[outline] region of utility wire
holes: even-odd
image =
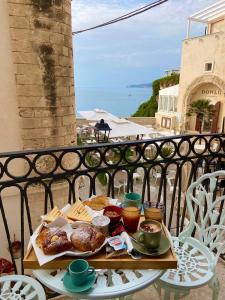
[[[91,30],[105,26],[121,21],[129,18],[144,12],[154,7],[164,3],[165,2],[169,1],[167,0],[158,0],[154,2],[145,6],[128,13],[117,18],[104,23],[99,25],[82,30],[81,30],[74,32],[72,33],[74,34],[78,34],[87,31]]]
[[[130,12],[119,17],[111,20],[109,21],[95,26],[81,30],[73,32],[72,34],[75,35],[84,32],[99,28],[110,25],[117,22],[122,21],[137,15],[142,13],[153,8],[162,4],[165,2],[169,1],[167,0],[157,0],[157,1]]]

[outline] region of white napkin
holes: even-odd
[[[125,241],[127,246],[127,252],[130,253],[133,249],[134,248],[130,237],[127,233],[128,232],[123,232],[122,231],[121,236]]]

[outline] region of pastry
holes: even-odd
[[[49,214],[44,217],[44,221],[49,223],[54,221],[56,218],[62,216],[60,217],[65,217],[63,213],[59,210],[57,206],[55,206],[51,211]]]
[[[83,252],[90,251],[94,252],[97,249],[101,247],[105,240],[105,236],[98,230],[92,226],[86,225],[85,226],[81,226],[75,229],[71,235],[71,241],[74,248],[78,250]]]
[[[95,210],[99,211],[103,209],[110,204],[109,202],[109,198],[105,196],[99,195],[101,196],[96,196],[90,199],[83,201],[83,205],[84,204],[90,207],[94,210]]]
[[[67,213],[67,218],[76,221],[83,221],[90,222],[92,221],[92,217],[89,214],[87,210],[83,204],[80,200],[76,200],[75,204],[73,204],[70,208]]]
[[[36,240],[37,245],[43,250],[44,254],[50,255],[60,253],[71,249],[72,247],[71,241],[68,240],[66,232],[56,227],[51,227],[53,228],[47,228],[43,229],[41,233],[38,236]]]

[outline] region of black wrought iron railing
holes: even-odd
[[[19,267],[23,273],[22,260],[29,237],[40,220],[36,217],[46,213],[57,204],[73,203],[79,198],[83,199],[95,194],[105,194],[122,199],[124,191],[134,191],[142,193],[142,201],[162,201],[166,207],[165,222],[172,234],[178,235],[182,231],[185,224],[186,213],[185,192],[190,183],[203,174],[224,168],[225,157],[225,134],[212,134],[210,135],[189,135],[130,142],[90,145],[83,147],[76,147],[7,153],[0,154],[0,231],[2,242],[6,236],[6,241],[0,248],[0,257],[8,253],[8,257],[12,261],[16,273]],[[15,233],[21,244],[20,264],[16,258],[12,244]],[[60,189],[65,190],[60,195]]]

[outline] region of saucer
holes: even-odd
[[[132,238],[132,244],[133,242],[134,249],[141,253],[145,255],[152,256],[159,256],[165,254],[170,248],[171,247],[169,239],[166,236],[162,235],[161,238],[159,247],[155,249],[151,249],[151,250],[145,247],[146,246],[142,243],[137,241],[138,234],[136,233],[134,234],[135,242]]]
[[[78,293],[83,292],[88,290],[94,285],[96,277],[96,273],[94,272],[88,279],[84,284],[80,285],[74,285],[72,282],[69,272],[66,272],[63,278],[63,283],[66,289],[71,292],[74,293]]]

